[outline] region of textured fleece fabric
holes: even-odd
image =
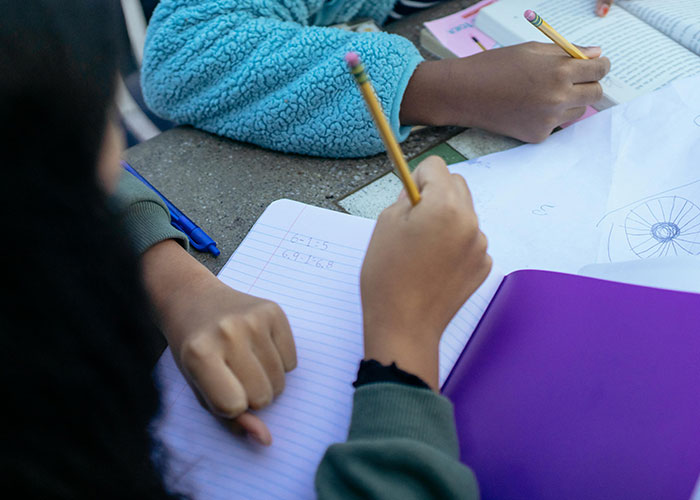
[[[393,130],[401,141],[408,137],[409,127],[401,127],[399,121],[400,104],[409,79],[422,58],[411,42],[399,36],[386,33],[355,33],[323,26],[369,16],[379,23],[383,23],[395,0],[161,0],[149,24],[142,73],[142,84],[147,104],[159,115],[181,124],[188,124],[221,135],[281,151],[333,157],[355,157],[375,154],[383,150],[383,145],[344,59],[347,51],[357,51],[361,56]]]
[[[473,472],[459,461],[459,449],[452,404],[448,399],[427,389],[395,383],[372,383],[358,388],[354,395],[352,418],[347,441],[330,446],[320,464],[316,474],[316,491],[320,500],[343,499],[393,499],[408,500],[449,499],[474,500],[479,498],[478,485]]]

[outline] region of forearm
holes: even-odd
[[[418,499],[438,498],[445,499],[478,499],[478,487],[472,471],[459,462],[459,450],[451,403],[445,398],[429,390],[395,383],[375,383],[361,387],[355,392],[352,421],[347,442],[330,446],[317,470],[316,487],[320,499],[372,498],[376,499],[389,498]]]
[[[400,127],[399,112],[404,91],[415,68],[422,59],[414,46],[406,39],[385,33],[353,33],[338,29],[307,26],[314,19],[304,19],[304,15],[313,15],[310,9],[286,9],[280,1],[278,10],[254,1],[227,2],[210,0],[192,3],[173,0],[160,6],[152,19],[146,44],[142,83],[148,103],[156,112],[181,123],[188,123],[212,132],[278,150],[325,156],[362,156],[383,150],[382,143],[343,60],[345,53],[352,50],[360,53],[367,67],[380,100],[396,134],[405,139],[409,129]]]
[[[177,243],[172,240],[165,240],[151,247],[142,254],[142,275],[146,289],[153,303],[163,327],[164,333],[170,344],[180,344],[179,332],[183,335],[187,333],[171,323],[184,315],[188,315],[187,311],[173,310],[193,303],[192,314],[196,314],[198,291],[204,287],[223,286],[215,276]]]
[[[181,232],[172,227],[169,211],[161,199],[150,189],[128,172],[123,172],[116,191],[112,198],[128,236],[131,240],[132,246],[137,253],[141,254],[154,245],[166,240],[173,240],[185,248],[189,247],[187,237]]]

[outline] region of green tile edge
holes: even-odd
[[[413,171],[421,161],[429,156],[435,155],[443,158],[448,165],[457,163],[468,160],[465,157],[447,143],[443,142],[429,149],[410,160],[408,163],[410,170]]]

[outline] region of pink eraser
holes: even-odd
[[[529,9],[524,12],[524,16],[528,21],[532,22],[536,17],[536,13],[533,11]]]
[[[345,59],[347,63],[350,67],[356,67],[359,63],[360,65],[360,59],[359,55],[355,52],[350,52],[346,53],[345,58]]]

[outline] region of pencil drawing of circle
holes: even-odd
[[[628,214],[625,220],[625,231],[630,250],[638,257],[642,259],[672,255],[700,255],[700,208],[689,200],[676,196],[666,196],[649,200],[634,207]]]
[[[700,115],[699,115],[694,119],[694,123],[699,127],[700,127]]]

